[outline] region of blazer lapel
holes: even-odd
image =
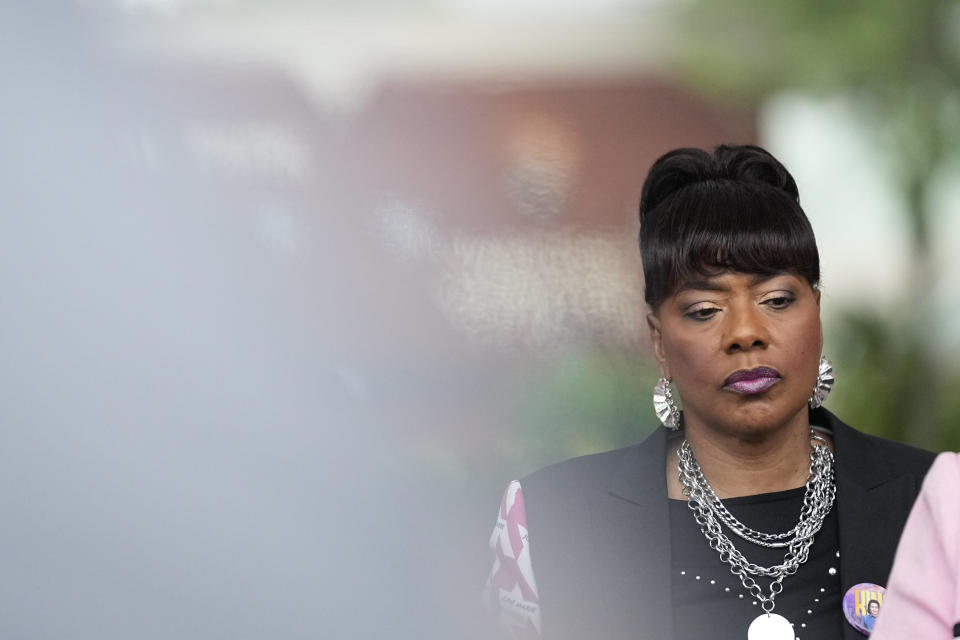
[[[614,579],[604,581],[604,601],[608,603],[612,637],[636,640],[663,640],[673,637],[671,593],[670,523],[664,464],[667,432],[661,427],[638,446],[628,452],[616,470],[609,491],[612,501],[603,508],[605,547],[604,562],[606,574]]]
[[[872,441],[828,414],[828,426],[832,427],[836,460],[837,497],[835,507],[838,511],[841,581],[842,593],[857,583],[871,583],[885,587],[902,528],[916,496],[918,479],[912,474],[894,475],[889,470],[889,464],[877,455]],[[850,624],[844,624],[843,640],[863,640],[862,636]]]

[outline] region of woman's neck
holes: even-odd
[[[786,490],[804,486],[808,476],[811,450],[809,428],[804,419],[768,434],[761,438],[748,438],[708,429],[688,428],[686,434],[694,456],[711,486],[720,499]],[[669,444],[666,465],[668,494],[670,498],[683,499],[683,487],[677,473],[677,450],[682,441],[678,439]]]

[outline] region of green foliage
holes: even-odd
[[[840,316],[833,325],[828,340],[838,379],[837,386],[828,403],[829,408],[859,428],[868,432],[936,450],[960,449],[960,372],[947,370],[929,361],[929,345],[915,332],[902,330],[905,319],[898,320],[872,312],[849,311]]]
[[[862,430],[893,439],[916,442],[918,434],[911,434],[908,427],[911,423],[911,403],[902,401],[906,390],[901,387],[905,379],[919,374],[921,368],[917,346],[904,341],[889,321],[874,313],[849,311],[838,318],[833,328],[835,336],[829,340],[838,380],[837,386],[829,401],[829,407]]]
[[[836,2],[826,1],[701,0],[692,3],[676,17],[683,23],[683,47],[678,52],[678,63],[701,86],[724,89],[739,97],[757,99],[777,90],[801,86],[808,89],[834,91],[860,88],[882,92],[922,80],[915,72],[925,72],[951,58],[953,33],[943,25],[952,19],[953,3],[938,1],[903,2],[898,0]]]
[[[638,441],[647,435],[659,424],[652,408],[651,393],[658,374],[654,364],[632,353],[618,355],[599,349],[563,354],[526,376],[529,386],[518,390],[511,404],[515,415],[511,423],[519,425],[510,454],[519,465],[530,470],[563,459],[627,445]]]

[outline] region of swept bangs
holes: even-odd
[[[762,182],[720,178],[694,182],[675,191],[644,213],[641,226],[640,241],[645,284],[645,300],[654,311],[686,282],[731,271],[768,276],[784,273],[792,273],[804,278],[815,289],[820,281],[819,257],[813,230],[795,195],[781,188]]]

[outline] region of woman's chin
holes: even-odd
[[[786,406],[781,402],[772,402],[756,396],[752,396],[752,401],[740,404],[736,409],[723,416],[714,416],[709,420],[692,422],[694,424],[701,422],[706,429],[748,440],[762,440],[770,435],[792,427],[806,428],[808,424],[805,402],[801,407]]]

